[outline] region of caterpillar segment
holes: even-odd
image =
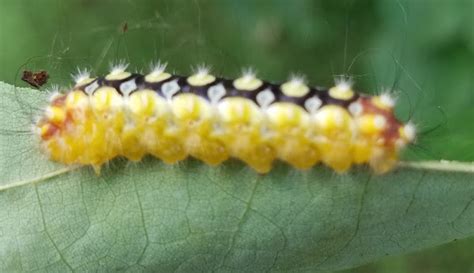
[[[231,157],[241,160],[260,173],[268,173],[276,159],[284,161],[298,169],[307,169],[321,162],[338,172],[344,172],[354,164],[369,164],[376,173],[385,173],[393,168],[403,147],[415,140],[415,127],[411,124],[401,124],[392,113],[396,102],[387,94],[372,96],[356,93],[349,82],[342,81],[329,89],[309,87],[301,77],[292,77],[284,84],[273,84],[259,79],[250,70],[235,80],[216,77],[203,67],[189,77],[167,73],[164,65],[158,65],[147,75],[129,73],[123,65],[115,68],[105,77],[92,77],[86,72],[81,72],[75,79],[75,87],[63,94],[54,96],[35,126],[43,150],[52,160],[67,164],[91,165],[98,173],[103,164],[120,155],[136,162],[149,153],[170,165],[191,156],[211,165],[217,165]]]

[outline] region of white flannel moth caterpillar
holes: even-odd
[[[190,76],[174,75],[165,71],[165,65],[157,65],[146,75],[127,72],[125,65],[119,65],[104,77],[92,77],[87,73],[81,73],[75,77],[75,86],[69,92],[55,95],[34,127],[40,139],[42,149],[52,160],[68,164],[92,165],[98,173],[102,165],[115,157],[122,156],[136,162],[149,153],[167,163],[174,163],[191,156],[201,160],[210,165],[217,165],[231,157],[241,160],[260,173],[270,172],[273,160],[280,159],[299,169],[307,169],[321,162],[338,172],[343,172],[355,164],[367,163],[378,173],[384,173],[393,168],[398,159],[400,150],[415,139],[415,127],[411,124],[401,124],[393,114],[394,101],[387,93],[376,96],[364,95],[354,92],[349,82],[342,81],[328,89],[307,86],[302,78],[294,77],[282,84],[274,84],[258,79],[250,70],[235,80],[216,77],[203,68]]]

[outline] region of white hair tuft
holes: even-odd
[[[129,65],[128,63],[127,63],[123,60],[122,60],[115,64],[111,64],[110,67],[110,74],[115,75],[115,74],[119,74],[123,72],[125,72]]]
[[[156,74],[158,75],[166,71],[167,63],[165,62],[161,62],[159,59],[158,61],[150,64],[150,68],[151,74]]]
[[[335,83],[337,87],[338,88],[342,90],[350,90],[352,87],[354,83],[352,78],[351,77],[342,75],[343,76],[337,76],[335,79]]]
[[[84,69],[77,68],[77,72],[71,75],[75,83],[76,84],[80,83],[90,78],[90,71],[87,69],[86,68]]]

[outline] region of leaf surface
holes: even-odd
[[[32,116],[41,108],[48,94],[28,89],[22,89],[0,83],[0,200],[0,272],[90,272],[101,271],[146,272],[322,272],[353,267],[387,255],[404,253],[474,235],[474,164],[445,163],[408,164],[387,175],[377,177],[364,167],[355,168],[345,175],[339,175],[324,167],[317,167],[307,172],[298,171],[279,163],[269,175],[258,175],[241,163],[231,161],[219,167],[210,167],[192,159],[170,167],[151,157],[135,164],[116,159],[98,177],[89,168],[71,169],[50,162],[39,153],[35,139],[29,131]]]

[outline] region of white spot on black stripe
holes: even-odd
[[[270,89],[266,89],[257,94],[256,99],[258,104],[262,107],[267,107],[275,100],[275,96],[271,90]]]
[[[99,88],[99,85],[96,79],[95,81],[84,88],[84,90],[88,95],[92,95],[94,91],[98,88]]]
[[[120,85],[120,91],[121,91],[123,95],[127,96],[133,91],[137,89],[137,87],[136,83],[135,78],[134,78],[130,80],[122,83]]]
[[[222,84],[218,84],[218,85],[211,86],[208,90],[208,96],[210,100],[212,103],[216,103],[226,94],[226,90]]]
[[[320,108],[322,104],[322,100],[317,97],[318,96],[313,96],[305,101],[304,104],[305,109],[310,113],[315,113]]]
[[[180,89],[180,87],[177,82],[179,80],[172,80],[174,81],[167,82],[162,85],[161,89],[162,93],[166,99],[171,100],[172,96],[176,94]]]
[[[354,102],[350,104],[348,108],[349,112],[354,116],[358,116],[362,114],[363,110],[362,104],[358,102]]]

